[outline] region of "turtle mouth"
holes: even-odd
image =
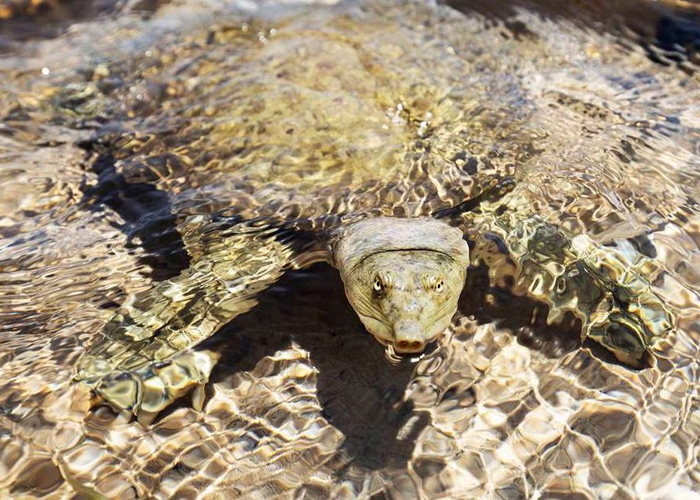
[[[396,355],[407,356],[414,356],[423,352],[446,330],[449,324],[449,318],[431,322],[432,328],[425,328],[420,321],[403,321],[393,324],[388,323],[381,319],[363,314],[358,314],[367,332],[371,334],[379,344],[385,347],[391,347]]]

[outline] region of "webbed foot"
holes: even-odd
[[[584,336],[600,344],[608,350],[620,361],[633,367],[643,367],[646,355],[651,353],[656,345],[668,336],[674,325],[674,316],[650,290],[635,295],[631,290],[619,286],[614,288],[610,294],[614,299],[614,306],[607,310],[593,313],[586,329]]]
[[[160,412],[178,399],[192,392],[193,407],[200,412],[203,407],[205,395],[204,388],[219,356],[213,352],[204,350],[185,352],[165,362],[157,362],[132,372],[112,372],[100,377],[90,378],[88,365],[78,372],[77,379],[89,386],[95,397],[92,404],[106,403],[116,411],[133,414],[141,425],[150,425]]]

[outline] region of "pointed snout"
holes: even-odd
[[[401,322],[394,325],[394,335],[395,341],[394,346],[397,352],[402,353],[415,353],[422,352],[425,347],[425,342],[423,329],[420,323],[416,321],[407,321],[405,322]]]

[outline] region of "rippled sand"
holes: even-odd
[[[674,5],[623,2],[607,7],[540,9],[455,3],[455,7],[385,1],[330,4],[179,1],[161,5],[95,4],[93,17],[57,16],[51,10],[23,19],[20,3],[0,2],[0,49],[0,497],[22,498],[700,498],[698,360],[700,329],[700,230],[697,199],[700,195],[700,88],[692,45],[700,27],[673,14]],[[294,217],[376,210],[405,217],[470,197],[488,174],[513,175],[517,182],[511,208],[605,243],[626,238],[653,261],[652,287],[678,315],[663,363],[637,371],[623,365],[592,345],[579,346],[576,322],[548,325],[538,303],[492,304],[474,272],[448,336],[419,360],[391,363],[346,302],[337,272],[324,264],[289,274],[259,297],[259,304],[198,347],[221,354],[200,413],[185,398],[146,428],[105,406],[91,408],[89,389],[72,381],[77,360],[127,296],[184,270],[199,256],[183,242],[197,237],[185,217],[224,209],[244,216],[279,213]]]

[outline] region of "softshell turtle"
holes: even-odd
[[[630,366],[640,366],[673,327],[674,317],[649,286],[655,272],[651,261],[624,240],[606,247],[583,235],[574,236],[535,217],[517,218],[517,198],[505,199],[513,187],[512,179],[490,179],[479,195],[449,208],[433,211],[432,216],[396,217],[366,214],[353,218],[335,215],[309,222],[277,216],[243,220],[239,217],[192,215],[187,224],[200,228],[186,243],[196,262],[176,277],[156,284],[152,289],[131,296],[80,359],[76,379],[89,385],[99,401],[105,401],[117,410],[131,412],[145,425],[175,400],[192,391],[195,408],[202,408],[204,387],[218,358],[213,352],[191,349],[225,324],[256,305],[256,295],[276,281],[286,270],[302,268],[323,260],[339,269],[348,299],[367,330],[380,342],[399,353],[418,353],[447,329],[457,307],[470,263],[488,265],[491,287],[506,287],[515,294],[525,295],[549,304],[551,320],[568,310],[582,321],[581,338],[594,340]]]
[[[200,407],[216,355],[197,346],[231,320],[254,307],[258,294],[288,272],[325,260],[339,269],[349,300],[368,331],[391,350],[415,354],[443,332],[453,316],[470,264],[488,267],[489,285],[546,304],[552,321],[569,311],[581,320],[581,338],[596,341],[624,363],[637,366],[650,357],[674,324],[674,317],[652,286],[664,271],[626,240],[599,242],[584,233],[600,219],[604,193],[586,180],[579,189],[545,202],[527,185],[541,181],[550,158],[534,159],[545,150],[588,180],[591,151],[606,151],[622,139],[606,128],[592,141],[573,141],[567,127],[551,126],[550,101],[543,100],[538,84],[534,107],[528,79],[511,72],[520,65],[521,55],[500,54],[506,67],[483,71],[497,57],[468,41],[469,57],[452,52],[451,44],[433,43],[431,30],[395,32],[396,23],[374,25],[331,21],[310,29],[304,16],[273,27],[286,33],[279,41],[261,44],[262,28],[223,26],[195,35],[190,44],[164,40],[158,66],[149,55],[125,66],[119,92],[90,100],[71,112],[83,116],[90,110],[105,108],[106,124],[85,144],[96,183],[93,193],[86,186],[86,199],[97,198],[128,220],[153,223],[153,231],[140,228],[137,236],[159,238],[164,220],[174,222],[192,262],[179,275],[154,283],[151,289],[130,295],[88,346],[78,363],[76,377],[116,410],[134,413],[145,424],[179,397],[193,391],[195,407]],[[576,214],[562,214],[565,196],[583,199]],[[582,128],[598,131],[600,122],[579,112]],[[84,83],[94,96],[115,85],[105,77],[104,85]],[[166,208],[154,210],[154,192],[167,199]],[[130,189],[139,193],[127,203],[119,197]],[[56,102],[84,102],[66,95]],[[553,189],[566,186],[563,172]],[[395,45],[407,50],[375,50]]]

